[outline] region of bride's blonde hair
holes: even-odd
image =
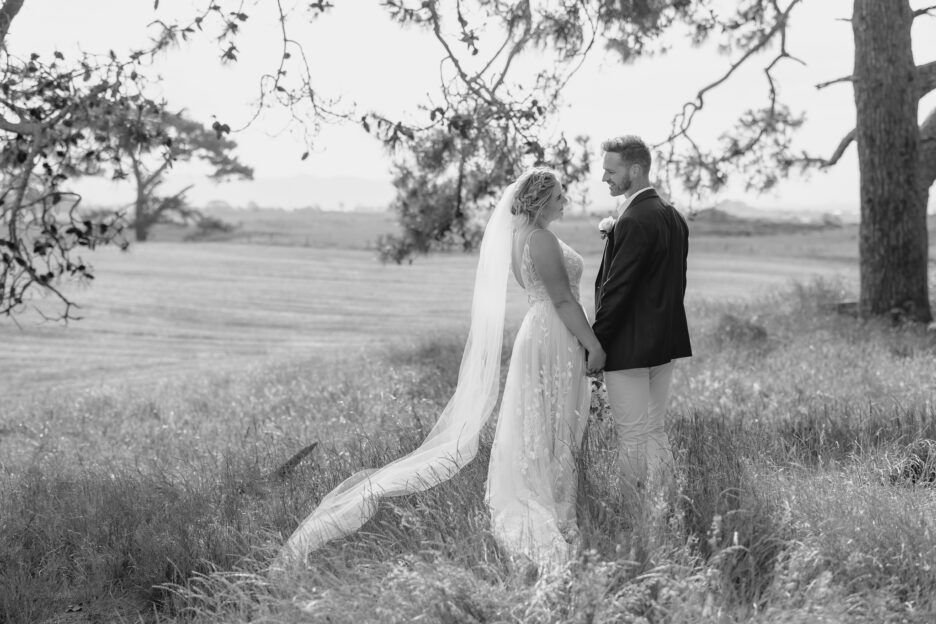
[[[560,184],[558,174],[555,170],[544,167],[535,167],[526,171],[517,179],[514,199],[511,208],[511,214],[518,217],[524,217],[529,221],[535,220],[550,199],[555,187]]]

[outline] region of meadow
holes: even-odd
[[[64,290],[76,301],[81,320],[65,325],[46,322],[33,312],[0,324],[0,338],[7,354],[0,362],[3,396],[28,400],[31,396],[116,387],[148,387],[170,379],[243,368],[285,358],[344,355],[421,333],[427,326],[442,331],[466,328],[476,256],[468,253],[436,254],[403,266],[379,264],[374,251],[375,238],[394,229],[389,215],[298,211],[244,211],[224,218],[239,225],[233,241],[196,244],[183,242],[184,230],[163,226],[154,233],[153,242],[132,246],[127,253],[104,247],[86,258],[98,274],[92,284],[72,285]],[[768,236],[716,235],[704,231],[692,241],[688,295],[689,299],[742,300],[815,277],[837,277],[852,285],[856,281],[857,232],[852,228]],[[568,218],[556,231],[587,259],[581,297],[587,310],[592,308],[592,287],[603,246],[593,218]],[[519,323],[526,306],[522,293],[511,284],[508,322]],[[49,314],[57,310],[52,300],[36,302]]]
[[[329,544],[287,577],[271,577],[262,571],[284,539],[321,496],[357,468],[379,465],[415,446],[451,395],[460,360],[474,263],[473,256],[438,254],[409,266],[379,265],[363,236],[356,247],[158,241],[133,247],[128,256],[108,249],[93,256],[99,279],[78,294],[85,319],[60,328],[27,315],[0,328],[6,354],[0,364],[0,622],[743,622],[932,622],[936,613],[936,490],[926,478],[936,459],[936,447],[917,478],[909,459],[936,436],[936,335],[920,326],[861,321],[834,313],[831,304],[855,296],[856,238],[851,228],[761,236],[699,235],[692,240],[688,301],[695,356],[677,366],[668,423],[680,477],[670,490],[648,498],[616,489],[607,420],[594,413],[583,451],[579,517],[583,536],[582,554],[563,574],[540,577],[510,567],[491,539],[482,497],[490,429],[475,462],[451,482],[419,495],[388,501],[359,535]],[[560,236],[584,252],[583,300],[587,310],[601,246],[591,221],[584,219],[561,223]],[[526,303],[515,288],[510,295],[508,328],[516,328]],[[757,324],[764,333],[735,332],[724,322],[728,314]],[[318,442],[299,462],[286,460]]]

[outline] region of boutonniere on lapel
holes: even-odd
[[[609,234],[613,229],[617,220],[612,216],[608,216],[601,220],[598,225],[598,229],[603,240],[607,238]]]

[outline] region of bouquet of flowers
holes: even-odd
[[[606,387],[602,379],[595,377],[590,378],[591,390],[590,415],[593,419],[600,422],[610,419],[611,415],[611,409],[608,400]]]

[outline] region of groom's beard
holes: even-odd
[[[614,193],[614,196],[619,196],[623,195],[627,199],[627,193],[633,189],[634,185],[634,181],[632,177],[629,176],[623,180],[620,185],[615,187],[616,193]]]

